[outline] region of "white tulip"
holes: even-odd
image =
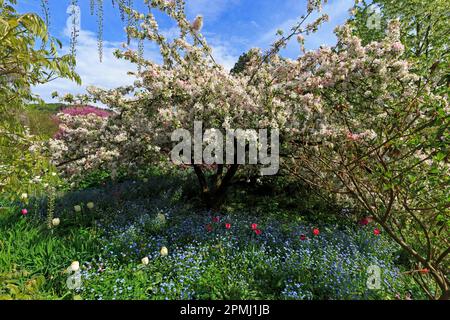
[[[88,208],[90,209],[94,208],[94,203],[92,202],[88,202],[87,205]]]
[[[81,212],[81,206],[79,205],[75,205],[74,208],[75,212]]]
[[[21,198],[21,199],[26,200],[28,198],[28,194],[26,193],[22,193]]]
[[[70,269],[75,272],[79,270],[80,266],[79,262],[77,261],[73,261],[71,264]]]
[[[149,258],[147,257],[143,257],[145,258],[141,258],[143,259],[141,260],[143,265],[148,265],[149,263]]]
[[[165,246],[161,248],[160,252],[161,256],[165,257],[166,256],[168,255],[168,251],[167,246],[166,248]]]
[[[165,215],[161,213],[158,213],[156,217],[156,219],[159,223],[164,224],[166,221]]]
[[[53,226],[58,226],[60,223],[60,219],[58,218],[53,218],[55,219],[51,219],[53,220],[51,221]]]

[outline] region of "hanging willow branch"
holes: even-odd
[[[98,26],[98,50],[100,62],[104,61],[103,60],[103,29],[104,13],[103,0],[97,0],[97,6]]]
[[[132,13],[131,15],[131,10],[133,6],[133,0],[127,0],[126,6],[128,10],[126,11],[127,15],[127,29],[134,25],[134,19]],[[129,33],[127,33],[127,44],[129,45],[131,41],[131,39]]]
[[[76,53],[76,49],[77,39],[79,34],[78,25],[80,21],[79,11],[76,10],[79,9],[78,4],[78,0],[71,0],[71,10],[72,26],[70,44],[70,53],[74,60],[75,62]],[[73,62],[72,66],[73,70],[75,68],[75,64]]]
[[[48,0],[41,0],[41,5],[43,17],[48,31],[50,24],[50,13],[48,4]]]
[[[125,20],[125,9],[126,3],[125,5],[125,0],[118,0],[118,3],[120,15],[122,22],[126,21]]]
[[[138,43],[138,56],[139,60],[138,65],[138,71],[140,74],[142,67],[142,63],[144,55],[144,40],[143,38],[139,38]]]
[[[48,37],[50,34],[50,30],[49,32],[50,26],[50,13],[48,4],[48,0],[41,0],[41,5],[43,17],[44,20],[47,28],[47,33]],[[44,42],[43,42],[41,46],[41,49],[44,49],[46,45]]]
[[[95,0],[90,0],[90,12],[91,16],[93,16],[95,12]]]

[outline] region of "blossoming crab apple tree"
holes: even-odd
[[[294,175],[313,185],[337,195],[337,199],[351,204],[375,220],[416,262],[412,275],[430,298],[448,298],[450,286],[448,275],[450,246],[449,239],[450,216],[449,181],[450,174],[449,157],[449,128],[450,112],[447,95],[435,95],[430,87],[410,70],[414,67],[409,62],[401,59],[404,47],[399,40],[399,21],[391,21],[385,40],[362,45],[360,39],[352,35],[350,28],[344,27],[338,31],[339,42],[334,50],[323,48],[315,52],[308,53],[298,61],[298,68],[290,72],[281,81],[286,88],[283,92],[297,92],[302,99],[313,102],[303,104],[301,118],[311,117],[310,125],[300,127],[299,134],[287,143],[291,146],[288,157],[292,163],[285,167]],[[418,271],[425,269],[429,271],[438,289],[432,287],[428,278]]]
[[[131,38],[156,42],[159,46],[163,62],[159,64],[145,59],[139,53],[125,46],[125,50],[116,52],[117,57],[129,60],[139,66],[134,85],[113,90],[104,90],[92,87],[88,89],[88,97],[101,102],[113,109],[113,114],[106,119],[91,115],[80,117],[61,115],[63,136],[50,142],[50,148],[55,163],[66,175],[75,180],[88,170],[101,167],[116,170],[120,167],[134,171],[143,166],[163,160],[167,160],[174,143],[171,139],[172,132],[177,129],[186,129],[193,135],[195,121],[202,121],[203,135],[206,129],[213,128],[225,135],[227,129],[270,129],[283,129],[288,119],[283,110],[287,108],[283,100],[272,100],[272,91],[278,90],[270,82],[275,71],[295,66],[295,62],[279,58],[276,54],[290,38],[300,33],[313,32],[324,19],[325,15],[303,27],[310,15],[319,8],[321,1],[311,1],[306,14],[287,36],[282,36],[264,56],[257,49],[246,73],[238,76],[232,75],[216,63],[207,42],[200,32],[203,20],[198,16],[191,24],[184,15],[184,0],[172,1],[148,1],[150,12],[144,15],[127,7],[127,12],[135,20],[141,22],[127,28],[127,33]],[[198,178],[205,202],[210,208],[219,206],[229,184],[241,165],[236,162],[232,164],[217,163],[210,167],[213,172],[208,177],[206,165],[191,163]],[[165,39],[153,14],[155,10],[162,11],[177,22],[181,35],[172,40]]]

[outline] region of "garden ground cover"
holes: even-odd
[[[237,205],[218,212],[206,211],[195,205],[195,199],[186,200],[192,177],[185,175],[154,175],[144,180],[102,184],[85,190],[60,194],[57,199],[54,214],[61,222],[57,227],[47,228],[48,203],[46,198],[31,199],[25,216],[20,211],[25,204],[10,204],[2,211],[0,223],[0,298],[5,299],[221,299],[392,299],[413,294],[413,298],[423,298],[402,272],[405,268],[400,262],[401,250],[383,234],[378,234],[376,225],[362,225],[350,220],[314,219],[314,213],[284,212],[282,207],[266,207],[263,200],[253,198],[246,203],[260,202],[267,212],[262,212],[261,207],[239,205],[239,195],[245,190],[234,190]],[[79,289],[71,290],[67,287],[68,268],[73,261],[79,261],[82,281]],[[381,268],[380,290],[372,290],[367,287],[368,269],[372,264]],[[275,204],[284,200],[275,198],[269,198]],[[167,248],[168,255],[160,254],[163,247]],[[88,208],[87,203],[95,204],[93,208]],[[74,206],[80,206],[81,211],[77,212]]]

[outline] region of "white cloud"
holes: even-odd
[[[164,29],[160,29],[161,34],[170,41],[180,36],[180,31],[178,27],[179,26],[172,26],[172,27]]]
[[[217,63],[221,65],[228,71],[232,69],[236,62],[238,58],[238,57],[232,54],[231,51],[227,45],[223,44],[216,44],[218,45],[213,45],[211,46],[212,50],[212,54]]]
[[[69,93],[78,94],[86,92],[86,87],[92,85],[108,89],[128,85],[133,83],[135,77],[127,75],[127,72],[136,70],[136,66],[124,60],[115,58],[112,52],[121,47],[121,42],[103,40],[103,60],[100,64],[98,53],[97,33],[82,29],[81,24],[76,50],[77,65],[76,70],[82,80],[82,85],[80,86],[66,79],[57,79],[49,83],[35,87],[34,92],[40,95],[45,101],[52,102],[51,93],[57,91],[61,94]],[[208,32],[204,32],[212,49],[212,53],[217,63],[223,65],[226,70],[231,70],[241,53],[239,47],[236,43],[252,46],[248,39],[238,39],[234,37],[224,38],[219,34]],[[194,15],[200,13],[204,15],[206,19],[211,21],[217,18],[232,6],[237,4],[240,0],[188,0],[186,6],[187,12]],[[159,62],[161,60],[158,48],[154,44],[146,43],[145,54],[146,58]],[[170,39],[178,35],[178,27],[169,26],[161,32]],[[69,15],[63,37],[65,43],[69,42],[72,25],[72,20]],[[275,32],[273,30],[261,36],[258,42],[261,46],[263,39],[265,44],[269,44]],[[286,29],[296,20],[288,20],[283,25]],[[59,54],[67,54],[69,49],[67,45]],[[256,28],[260,28],[256,21],[250,23]],[[69,7],[66,13],[70,15],[72,11]],[[341,0],[341,2],[348,2],[354,0]]]
[[[80,86],[70,80],[64,79],[57,79],[51,82],[41,85],[35,87],[33,91],[41,96],[44,100],[49,101],[51,100],[50,96],[53,91],[57,91],[61,94],[69,93],[76,94],[84,93],[87,86],[93,85],[104,88],[113,88],[125,85],[130,84],[135,80],[126,73],[135,69],[136,67],[124,60],[119,60],[113,56],[113,52],[118,46],[118,44],[104,41],[103,60],[100,64],[98,53],[96,37],[94,34],[88,31],[81,31],[78,41],[76,58],[77,62],[76,71],[80,76],[82,80],[82,85]]]
[[[250,20],[250,24],[256,28],[259,28],[260,27],[258,23],[256,21],[252,20],[251,22]]]
[[[136,67],[127,61],[114,57],[113,52],[122,45],[118,42],[103,41],[103,57],[102,62],[99,61],[97,35],[90,31],[81,29],[80,25],[80,31],[77,39],[76,54],[77,63],[76,72],[80,75],[82,82],[81,86],[67,79],[57,79],[48,83],[34,87],[33,92],[40,95],[45,101],[52,102],[51,93],[57,91],[61,94],[69,93],[76,94],[84,93],[87,86],[93,85],[104,88],[113,88],[133,83],[134,77],[127,75],[128,71],[136,70]],[[69,16],[64,34],[66,40],[70,36],[71,24],[71,19]],[[67,45],[59,54],[67,54],[69,50]]]
[[[212,50],[212,55],[217,63],[223,66],[227,71],[231,70],[238,59],[240,53],[234,44],[238,41],[242,42],[243,40],[234,37],[230,37],[225,39],[220,35],[215,33],[207,32],[203,34]]]
[[[61,94],[69,93],[76,94],[85,93],[88,86],[92,85],[104,88],[114,88],[133,83],[134,77],[127,75],[127,72],[136,70],[136,66],[124,60],[115,58],[112,54],[116,48],[120,47],[120,43],[104,41],[103,58],[102,64],[99,60],[96,35],[93,32],[82,30],[79,35],[77,47],[77,62],[76,71],[81,76],[82,82],[81,86],[67,79],[57,79],[51,82],[37,86],[33,89],[34,93],[39,94],[46,102],[52,102],[51,93],[57,91]],[[214,45],[211,45],[216,62],[224,66],[225,70],[230,70],[234,65],[237,60],[237,56],[233,55],[231,49],[224,43],[218,41],[214,41]],[[150,52],[146,51],[146,57],[153,56],[153,60],[159,59],[155,52]]]

